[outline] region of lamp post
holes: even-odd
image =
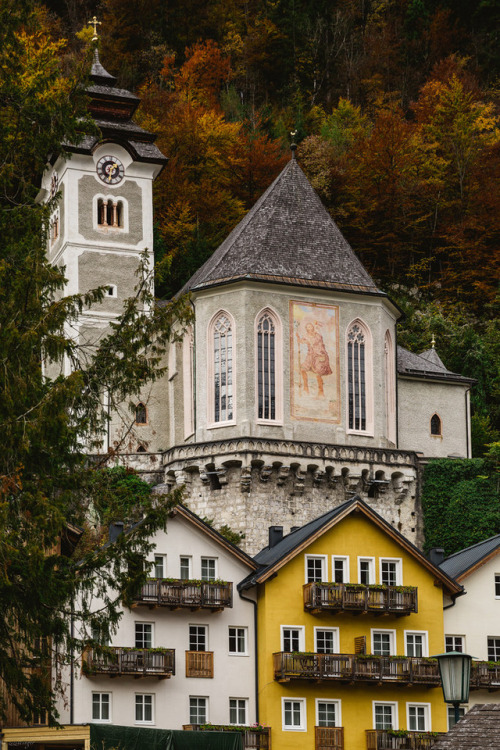
[[[472,657],[470,655],[455,651],[445,653],[434,656],[438,661],[444,699],[445,702],[453,705],[455,717],[455,725],[459,720],[459,707],[461,703],[467,703],[469,698],[470,678],[470,674]]]

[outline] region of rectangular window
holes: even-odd
[[[377,730],[397,729],[396,714],[396,704],[388,703],[374,703],[374,728]]]
[[[394,631],[372,631],[372,652],[374,655],[385,656],[389,656],[394,654]]]
[[[190,724],[206,724],[208,720],[208,699],[205,697],[189,697],[190,711]]]
[[[92,720],[97,721],[110,721],[110,715],[111,693],[92,693]]]
[[[201,625],[190,625],[189,628],[189,651],[207,651],[207,626]]]
[[[153,723],[153,694],[135,694],[135,719],[136,723]]]
[[[402,585],[401,564],[401,560],[381,559],[380,562],[380,582],[384,585],[391,586]]]
[[[375,584],[375,562],[374,558],[362,558],[358,557],[358,582],[361,584],[366,585]]]
[[[154,578],[166,578],[166,559],[165,555],[154,555]]]
[[[306,556],[306,583],[326,581],[326,558],[317,556],[316,557],[310,556]]]
[[[488,660],[491,661],[496,661],[494,662],[500,661],[500,637],[488,637],[487,641],[488,651]]]
[[[317,726],[326,727],[332,727],[341,726],[340,711],[340,701],[328,700],[320,700],[316,699],[316,716]]]
[[[455,724],[455,711],[454,706],[448,706],[447,710],[448,724],[448,731],[452,729]],[[459,720],[465,715],[466,709],[463,707],[459,707]]]
[[[191,567],[191,562],[192,558],[187,556],[180,556],[180,580],[188,580],[192,578]]]
[[[153,624],[149,623],[145,623],[135,622],[135,647],[148,649],[153,647]]]
[[[408,717],[407,718],[408,723],[407,726],[410,731],[423,731],[425,732],[430,731],[429,710],[429,704],[407,704]]]
[[[464,636],[446,635],[445,638],[445,652],[450,652],[454,651],[462,653],[464,652]]]
[[[405,632],[405,640],[406,656],[411,657],[424,657],[428,656],[427,643],[427,632],[417,633]]]
[[[495,596],[496,598],[500,598],[500,574],[495,574]]]
[[[303,639],[303,628],[282,626],[282,652],[298,652],[304,650]]]
[[[282,699],[282,712],[283,730],[306,731],[305,702],[305,699]]]
[[[332,565],[333,581],[336,583],[345,583],[349,582],[349,558],[342,556],[334,556],[332,559]]]
[[[323,629],[315,628],[315,651],[318,653],[338,653],[338,649],[337,645],[338,641],[338,629]]]
[[[229,698],[229,723],[233,725],[247,725],[247,710],[248,700],[243,698]]]
[[[235,655],[236,654],[243,655],[247,654],[247,627],[235,627],[229,626],[229,654]]]
[[[217,578],[216,563],[216,558],[205,558],[201,557],[201,579],[207,581],[212,581]]]

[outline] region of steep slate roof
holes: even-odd
[[[444,365],[436,351],[432,349],[425,351],[419,355],[411,352],[401,346],[397,346],[397,364],[398,374],[403,375],[422,377],[428,379],[453,381],[471,384],[477,382],[474,380],[449,371]]]
[[[357,495],[284,537],[272,547],[267,546],[254,557],[254,561],[259,567],[257,571],[249,575],[238,585],[238,589],[246,589],[269,579],[278,570],[320,536],[352,512],[360,512],[389,534],[411,554],[439,579],[450,593],[460,593],[463,588],[459,585],[442,570],[434,565],[424,556],[420,550],[394,528]]]
[[[242,279],[248,279],[383,295],[379,290],[324,207],[296,160],[292,158],[255,205],[213,254],[185,285],[181,292],[200,289]]]
[[[498,750],[500,746],[500,704],[475,704],[444,737],[438,739],[432,746],[432,750]]]
[[[449,576],[455,579],[465,577],[468,571],[472,572],[471,568],[475,569],[483,562],[485,562],[498,551],[500,551],[500,533],[476,544],[462,550],[451,555],[442,562],[439,567]]]

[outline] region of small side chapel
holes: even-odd
[[[290,161],[245,217],[179,293],[190,293],[195,323],[168,352],[168,373],[163,380],[138,392],[135,413],[127,412],[131,432],[118,460],[139,470],[153,484],[185,486],[185,502],[193,512],[246,535],[241,545],[252,555],[267,543],[268,527],[279,522],[288,533],[358,493],[398,530],[418,545],[423,541],[419,505],[419,473],[424,459],[443,456],[470,456],[469,391],[473,381],[447,370],[434,347],[418,355],[398,347],[396,325],[401,311],[370,277],[316,194],[297,161],[293,147]],[[50,241],[49,258],[66,267],[68,293],[81,292],[106,282],[110,294],[101,305],[83,313],[77,334],[90,342],[118,313],[134,285],[140,253],[153,245],[152,183],[167,161],[154,143],[155,136],[134,124],[132,116],[140,100],[116,86],[116,80],[102,67],[96,50],[90,78],[90,109],[103,134],[75,144],[71,160],[56,159],[47,170],[43,185],[47,193],[56,186],[62,196],[56,217],[57,233]],[[113,418],[107,450],[120,441],[120,422]]]

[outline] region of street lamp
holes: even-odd
[[[455,725],[459,720],[459,707],[461,703],[467,703],[469,698],[470,678],[470,674],[472,657],[470,655],[455,651],[445,653],[434,656],[438,661],[444,699],[445,702],[453,705],[455,717]]]

